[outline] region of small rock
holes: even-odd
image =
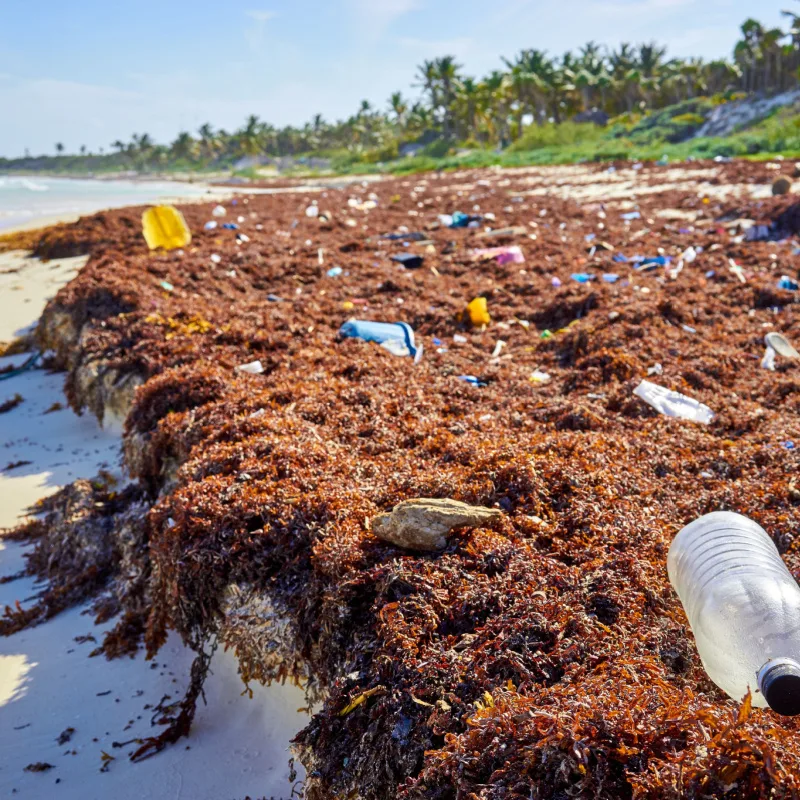
[[[772,195],[781,195],[788,194],[791,189],[791,182],[786,176],[780,176],[772,183]]]
[[[430,552],[444,549],[447,544],[446,536],[454,527],[483,525],[502,517],[502,512],[496,509],[472,506],[452,499],[429,499],[421,498],[400,502],[391,513],[378,515],[372,521],[372,531],[383,540],[404,548]]]

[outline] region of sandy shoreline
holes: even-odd
[[[290,797],[288,742],[309,718],[296,710],[306,705],[303,691],[292,686],[254,687],[254,699],[241,696],[243,688],[232,653],[217,653],[206,688],[209,705],[199,707],[191,737],[138,766],[126,759],[129,749],[113,745],[159,731],[150,727],[151,710],[166,694],[177,700],[184,692],[193,655],[174,634],[153,662],[145,662],[143,655],[111,662],[87,656],[113,622],[99,627],[77,607],[40,626],[0,640],[0,796],[76,798],[202,798],[260,796]],[[34,369],[0,383],[0,403],[19,393],[23,402],[0,418],[0,527],[13,526],[33,502],[78,478],[90,478],[102,467],[122,476],[119,460],[120,442],[118,434],[102,430],[91,415],[77,416],[67,408],[62,389],[63,376]],[[19,251],[0,255],[0,340],[7,341],[32,329],[47,300],[82,267],[86,257],[42,263]],[[0,585],[0,605],[29,604],[37,589],[33,579],[25,578]],[[24,546],[0,540],[0,575],[14,574],[24,567]],[[26,766],[40,761],[54,766],[41,773],[24,772]],[[27,355],[0,359],[0,368],[23,363]],[[69,742],[56,743],[60,733],[74,728]],[[102,773],[104,752],[114,758]]]

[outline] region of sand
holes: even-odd
[[[296,710],[306,704],[302,690],[291,686],[255,687],[253,699],[244,696],[232,654],[217,653],[206,688],[209,704],[199,708],[191,737],[138,766],[126,759],[134,745],[114,748],[114,743],[152,734],[151,709],[167,694],[179,700],[185,688],[192,654],[174,635],[152,663],[141,655],[112,662],[88,656],[111,623],[96,627],[83,608],[75,608],[38,627],[0,641],[0,797],[30,798],[196,798],[290,797],[288,742],[309,718]],[[32,503],[78,477],[92,477],[102,467],[120,474],[118,434],[102,430],[92,416],[79,417],[66,407],[62,391],[63,376],[36,369],[0,383],[0,403],[19,393],[24,401],[12,411],[0,415],[0,526],[12,526]],[[49,297],[81,268],[86,259],[78,258],[42,263],[17,252],[0,255],[0,342],[31,330]],[[37,589],[32,579],[26,578],[0,585],[0,605],[29,601]],[[23,568],[25,546],[0,541],[0,575],[14,574]],[[54,766],[43,773],[24,772],[25,766],[41,761]],[[25,362],[25,355],[0,359],[0,368]],[[68,728],[74,728],[70,741],[59,745],[56,740]],[[18,461],[31,462],[7,471],[3,468]],[[102,773],[104,751],[113,758]],[[79,643],[75,637],[94,637]]]

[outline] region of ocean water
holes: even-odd
[[[166,181],[154,181],[140,182],[121,180],[70,179],[65,178],[0,176],[0,230],[34,222],[41,218],[91,213],[107,208],[162,202],[177,197],[201,197],[209,192],[208,186]]]

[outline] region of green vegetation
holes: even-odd
[[[347,173],[386,171],[397,173],[468,166],[550,164],[590,160],[674,158],[765,154],[800,150],[797,121],[781,115],[722,140],[694,138],[713,108],[757,91],[769,94],[797,88],[800,65],[800,15],[784,12],[790,19],[790,30],[768,29],[752,18],[741,25],[741,39],[734,47],[732,60],[666,59],[666,49],[652,43],[608,49],[594,42],[555,58],[537,49],[526,49],[480,80],[464,75],[452,55],[424,62],[416,73],[422,97],[413,104],[396,91],[383,112],[364,100],[355,115],[331,124],[318,115],[302,127],[277,128],[252,115],[232,134],[205,124],[194,135],[182,131],[170,145],[159,145],[147,134],[135,134],[129,142],[114,141],[112,153],[65,155],[63,143],[55,144],[56,155],[0,160],[0,170],[68,173],[136,172],[180,173],[229,171],[237,177],[257,179],[263,162],[276,161],[282,173],[328,171]]]

